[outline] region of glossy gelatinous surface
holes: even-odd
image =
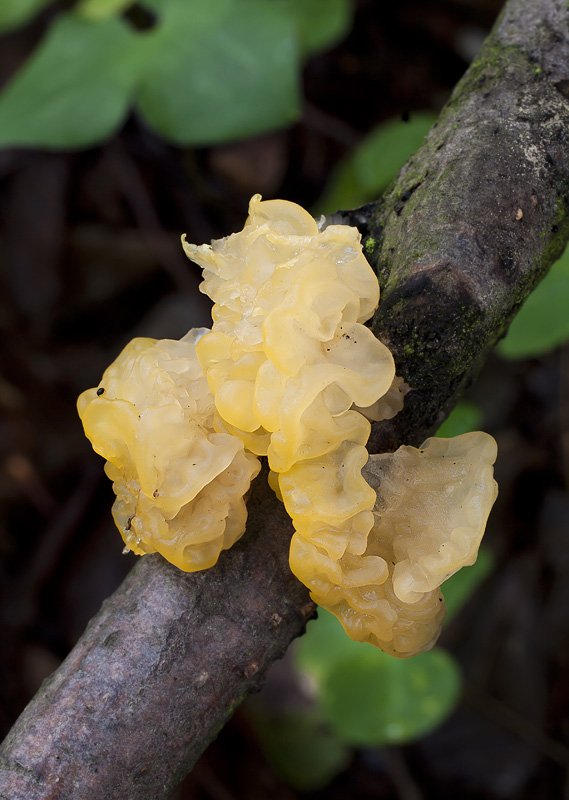
[[[372,455],[364,469],[364,475],[377,492],[373,513],[374,523],[359,557],[343,553],[339,559],[322,545],[330,536],[326,530],[315,530],[310,540],[293,538],[292,556],[299,567],[299,577],[310,589],[315,601],[336,615],[352,639],[369,642],[396,656],[407,657],[428,649],[436,641],[446,611],[439,586],[462,566],[474,563],[489,513],[498,493],[492,466],[496,457],[496,442],[487,433],[473,432],[449,439],[429,438],[419,449],[405,445],[392,454]]]
[[[450,438],[428,438],[419,449],[405,445],[392,454],[371,455],[368,469],[373,472],[379,486],[374,511],[376,522],[369,543],[370,552],[374,551],[374,542],[388,538],[392,543],[395,565],[392,571],[394,593],[403,602],[413,603],[440,585],[460,568],[475,562],[490,511],[497,496],[497,484],[493,477],[493,467],[497,454],[496,442],[490,435],[477,431]]]
[[[96,451],[107,460],[105,471],[112,481],[117,498],[113,507],[113,516],[128,549],[138,554],[158,552],[182,570],[193,571],[204,569],[216,563],[221,550],[230,547],[244,532],[247,513],[243,497],[260,466],[257,458],[246,452],[239,438],[213,430],[213,400],[195,354],[195,344],[206,329],[191,330],[181,341],[138,338],[130,342],[104,374],[98,388],[88,390],[79,397],[78,408],[86,434]]]
[[[197,352],[217,404],[216,427],[236,433],[255,453],[268,455],[272,484],[282,498],[295,526],[290,555],[291,570],[311,589],[314,598],[320,602],[316,581],[317,564],[307,567],[307,553],[314,553],[327,568],[332,581],[354,585],[363,580],[378,584],[386,580],[388,569],[383,556],[363,557],[372,524],[375,493],[360,474],[368,456],[366,448],[371,422],[355,407],[374,407],[374,418],[392,416],[401,407],[402,395],[390,351],[362,324],[373,314],[379,299],[378,281],[363,255],[358,230],[341,224],[321,230],[305,210],[287,201],[263,201],[255,195],[243,231],[207,246],[184,245],[187,255],[204,268],[203,290],[215,301],[213,331],[198,343]],[[381,408],[377,401],[391,393]]]
[[[439,586],[458,567],[473,562],[495,492],[491,466],[495,457],[495,442],[484,434],[472,434],[452,441],[430,440],[419,450],[403,447],[395,454],[374,457],[376,493],[361,473],[369,458],[366,448],[371,421],[392,418],[402,407],[407,387],[396,375],[391,354],[363,324],[376,308],[380,294],[376,278],[362,253],[357,229],[335,224],[320,231],[315,221],[299,205],[279,200],[264,202],[255,195],[243,231],[201,247],[183,243],[187,255],[205,269],[201,289],[214,300],[212,332],[199,341],[196,350],[216,403],[215,428],[237,434],[253,452],[269,456],[270,482],[285,504],[295,528],[290,551],[291,570],[310,590],[314,600],[338,616],[350,636],[403,658],[430,648],[439,633],[445,610]]]

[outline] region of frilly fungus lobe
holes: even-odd
[[[214,566],[222,549],[228,549],[244,533],[247,513],[243,497],[260,466],[258,459],[246,451],[238,438],[214,430],[212,424],[214,409],[213,399],[195,355],[195,343],[208,329],[194,329],[180,341],[137,338],[130,342],[104,374],[99,389],[86,390],[78,399],[78,408],[86,434],[96,451],[106,459],[105,471],[112,482],[117,498],[113,506],[113,517],[128,549],[139,555],[157,552],[184,571],[195,571]]]
[[[291,571],[310,589],[313,600],[337,615],[350,637],[369,643],[402,658],[429,648],[437,638],[445,611],[439,586],[462,565],[473,563],[497,489],[491,473],[497,447],[491,436],[478,432],[446,440],[429,438],[421,448],[401,447],[396,453],[367,456],[370,421],[392,418],[401,408],[408,388],[396,375],[392,354],[364,325],[379,304],[378,282],[363,254],[357,229],[335,224],[322,229],[299,205],[281,200],[265,201],[254,195],[244,230],[208,245],[183,244],[187,255],[204,269],[203,291],[214,300],[212,330],[191,331],[181,341],[134,339],[105,373],[99,388],[84,392],[77,403],[87,435],[103,458],[117,496],[112,512],[128,549],[140,554],[157,551],[185,571],[209,568],[243,534],[246,518],[244,496],[260,465],[255,455],[268,456],[271,484],[283,501],[295,527],[290,550]]]
[[[495,492],[489,461],[493,440],[484,434],[473,434],[469,440],[471,465],[457,443],[465,474],[460,488],[451,493],[447,480],[457,479],[435,440],[429,440],[413,460],[408,447],[394,456],[385,456],[384,471],[392,480],[377,495],[362,475],[371,420],[388,419],[400,410],[406,387],[396,375],[392,355],[362,324],[371,317],[380,299],[376,277],[363,255],[357,229],[334,224],[321,231],[306,211],[292,203],[280,200],[263,202],[258,194],[252,198],[244,230],[206,246],[183,245],[188,256],[205,269],[201,289],[215,301],[213,330],[198,343],[197,354],[216,400],[216,427],[237,434],[254,453],[268,456],[273,485],[282,498],[295,526],[289,559],[293,573],[310,588],[314,600],[337,615],[351,638],[368,641],[397,656],[408,656],[430,647],[439,632],[445,610],[437,586],[464,563],[472,563]],[[411,508],[418,514],[417,535],[421,544],[403,546],[401,532],[412,520]],[[476,506],[483,507],[477,528],[471,519]],[[478,480],[477,464],[484,465],[486,481]],[[448,525],[440,526],[436,511],[448,516]],[[407,502],[420,485],[420,501]],[[427,533],[426,520],[440,527]],[[380,513],[378,496],[387,507]],[[418,556],[416,565],[407,550]],[[436,547],[446,554],[437,558]]]

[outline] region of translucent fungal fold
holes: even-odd
[[[244,230],[206,246],[183,243],[186,254],[203,268],[202,290],[214,301],[212,330],[193,330],[180,341],[135,338],[106,371],[99,386],[81,394],[77,404],[87,437],[105,461],[116,495],[112,513],[128,549],[139,554],[157,552],[186,572],[208,568],[243,534],[246,520],[245,495],[260,466],[256,455],[268,456],[270,484],[284,504],[295,528],[290,547],[290,569],[309,589],[313,599],[338,617],[349,636],[402,658],[427,650],[438,637],[445,611],[440,585],[461,566],[473,564],[497,490],[492,471],[497,446],[491,436],[477,432],[449,439],[428,439],[421,448],[401,447],[398,452],[369,456],[366,447],[373,421],[389,420],[400,411],[409,388],[396,374],[392,354],[365,325],[379,303],[378,280],[363,254],[358,230],[347,225],[331,225],[321,230],[311,216],[298,205],[282,200],[265,201],[253,196]]]
[[[243,496],[260,467],[258,460],[246,451],[238,437],[214,431],[213,424],[214,402],[195,354],[195,344],[207,329],[192,330],[181,341],[138,338],[130,342],[104,374],[98,387],[85,392],[78,398],[78,409],[86,434],[96,451],[107,460],[106,469],[116,495],[112,514],[128,549],[138,554],[157,552],[184,571],[195,571],[214,566],[222,549],[230,547],[245,532],[246,508]]]
[[[376,521],[370,543],[371,552],[375,540],[391,538],[394,553],[393,586],[395,595],[403,602],[413,603],[437,587],[462,567],[475,562],[490,511],[497,496],[497,485],[493,477],[493,466],[497,453],[496,441],[484,432],[472,432],[448,439],[429,437],[419,449],[405,445],[392,454],[371,455],[368,470],[374,474],[374,483],[379,485],[374,509]]]
[[[350,559],[325,550],[314,534],[306,540],[295,534],[291,550],[297,576],[309,587],[316,602],[338,616],[348,634],[354,639],[368,642],[395,656],[408,657],[428,649],[438,636],[446,612],[439,586],[462,566],[474,564],[489,513],[497,495],[492,466],[496,457],[496,445],[493,437],[481,432],[473,432],[449,439],[429,438],[419,449],[405,445],[392,454],[371,455],[363,471],[366,479],[377,491],[373,512],[374,522],[360,557]],[[374,562],[382,562],[386,569],[371,578]]]
[[[495,493],[491,464],[495,456],[495,443],[483,433],[448,441],[428,440],[422,449],[402,448],[397,453],[372,457],[364,474],[373,477],[378,496],[361,473],[366,461],[370,422],[391,418],[401,410],[408,387],[396,375],[391,353],[363,324],[373,313],[379,301],[378,281],[363,254],[357,229],[335,224],[321,230],[303,208],[282,200],[263,202],[258,194],[251,199],[248,218],[242,231],[206,246],[184,245],[185,252],[205,270],[201,290],[214,300],[212,332],[198,342],[197,354],[216,402],[215,428],[237,435],[253,453],[268,455],[271,485],[283,501],[295,527],[290,550],[291,571],[310,589],[313,599],[337,615],[351,638],[369,642],[401,658],[429,648],[438,635],[445,610],[439,586],[453,571],[473,561]]]

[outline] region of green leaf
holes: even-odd
[[[317,205],[318,210],[324,213],[332,213],[340,208],[353,208],[372,200],[392,182],[401,168],[407,160],[421,145],[425,136],[436,119],[436,115],[429,112],[415,112],[407,123],[398,118],[391,119],[374,129],[350,155],[336,168]]]
[[[96,21],[106,19],[110,17],[115,16],[134,4],[134,0],[80,0],[74,10],[76,15],[85,19]]]
[[[478,587],[493,570],[495,561],[492,553],[487,547],[481,547],[478,553],[477,560],[473,566],[464,567],[442,584],[442,589],[447,609],[445,623],[454,617],[462,608]]]
[[[347,767],[352,757],[351,751],[330,729],[319,710],[317,708],[290,712],[269,716],[263,713],[254,713],[253,722],[259,738],[259,743],[267,759],[277,773],[294,788],[301,791],[313,791],[323,788],[337,775]]]
[[[317,619],[308,622],[306,634],[295,643],[294,656],[296,666],[299,670],[308,674],[319,683],[323,680],[335,663],[347,657],[352,656],[358,657],[362,652],[367,652],[372,646],[351,640],[347,635],[336,617],[324,609],[319,607]]]
[[[6,32],[14,29],[24,24],[30,20],[42,9],[50,4],[54,0],[1,0],[0,5],[0,32]]]
[[[458,700],[461,687],[461,675],[458,665],[450,655],[439,648],[403,661],[395,659],[375,649],[370,648],[358,656],[350,656],[335,664],[323,681],[320,695],[323,711],[336,732],[345,742],[357,746],[378,746],[412,741],[432,731],[452,712]]]
[[[300,115],[300,47],[306,54],[331,45],[345,34],[351,21],[352,5],[348,0],[150,0],[143,1],[156,12],[159,21],[150,31],[134,31],[116,15],[132,4],[132,0],[80,0],[72,14],[62,14],[52,25],[40,45],[0,95],[0,145],[64,148],[89,146],[112,134],[122,123],[133,100],[146,121],[166,138],[183,145],[210,144],[262,133],[291,123]],[[0,4],[0,26],[8,27],[26,19],[50,0],[3,0]]]
[[[449,438],[480,429],[483,422],[483,414],[480,408],[475,404],[469,401],[464,400],[459,402],[439,428],[435,436],[441,438]]]
[[[345,743],[357,746],[377,746],[385,744],[406,742],[423,735],[440,724],[456,705],[461,687],[461,674],[458,666],[451,656],[439,648],[406,660],[400,660],[385,654],[370,645],[355,642],[347,638],[338,619],[320,608],[318,619],[307,624],[307,634],[298,641],[294,654],[296,666],[315,680],[319,689],[318,695],[322,712],[336,733]]]
[[[504,357],[510,359],[519,359],[540,356],[554,349],[569,339],[569,252],[566,250],[561,259],[552,266],[549,272],[527,299],[511,324],[506,337],[497,345],[498,352]]]
[[[89,146],[109,136],[119,128],[126,116],[138,69],[138,43],[136,35],[118,18],[96,23],[79,19],[72,15],[61,15],[52,25],[43,41],[21,70],[11,81],[0,96],[0,145],[68,148]]]
[[[292,122],[299,115],[298,56],[294,24],[284,9],[262,0],[170,0],[158,25],[146,34],[147,57],[146,68],[137,103],[139,109],[150,125],[165,137],[179,144],[200,145],[230,140],[274,129]]]
[[[353,6],[350,0],[283,0],[282,5],[292,17],[296,25],[302,53],[306,56],[325,50],[335,45],[345,37],[351,28],[353,21]]]

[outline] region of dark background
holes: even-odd
[[[178,239],[183,231],[197,244],[242,228],[249,197],[256,192],[314,206],[333,167],[376,123],[423,109],[440,110],[502,6],[498,0],[399,1],[359,0],[353,31],[341,45],[309,62],[304,72],[305,104],[302,118],[290,129],[234,144],[195,150],[173,148],[131,117],[118,137],[98,148],[74,153],[0,150],[0,556],[1,586],[0,727],[3,736],[43,679],[61,662],[100,605],[132,566],[135,556],[121,556],[122,543],[110,516],[112,491],[82,431],[74,406],[79,392],[97,383],[103,370],[134,335],[178,338],[190,327],[209,323],[209,301],[197,291],[199,272],[183,255]],[[288,787],[267,764],[244,705],[202,759],[177,795],[178,800],[261,800],[371,798],[569,798],[569,406],[569,349],[565,347],[538,360],[506,362],[492,356],[471,395],[485,414],[484,427],[498,438],[500,496],[486,537],[496,559],[495,570],[444,634],[443,644],[459,658],[465,673],[464,699],[455,714],[436,732],[409,747],[357,751],[350,767],[322,791],[303,794]],[[1,39],[0,84],[4,83],[30,52],[50,19],[45,13],[32,25]],[[271,703],[271,686],[295,693],[286,662],[270,677],[266,703]]]

